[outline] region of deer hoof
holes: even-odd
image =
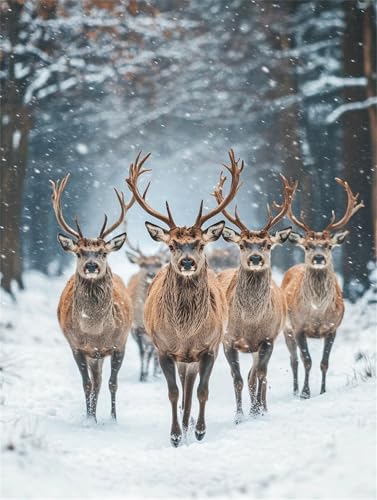
[[[304,390],[303,390],[300,395],[300,398],[303,399],[310,399],[310,391]]]
[[[244,416],[243,412],[236,412],[234,418],[234,424],[237,425],[238,425],[243,422],[244,418]]]
[[[178,447],[181,441],[182,437],[181,435],[173,434],[171,434],[170,438],[172,446],[176,448]]]
[[[206,433],[206,431],[205,430],[199,431],[200,430],[195,430],[195,434],[196,438],[198,441],[202,441]]]

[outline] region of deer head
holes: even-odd
[[[222,234],[224,239],[228,242],[232,242],[238,244],[240,251],[240,261],[241,265],[244,269],[256,271],[262,271],[271,267],[271,250],[277,245],[284,243],[288,238],[291,232],[291,227],[276,232],[273,236],[269,231],[284,217],[287,212],[291,202],[293,194],[297,186],[296,181],[290,184],[285,177],[281,175],[284,186],[284,201],[281,206],[274,202],[273,207],[278,210],[274,216],[269,205],[267,207],[269,217],[267,222],[261,230],[250,230],[241,220],[238,213],[237,207],[235,207],[235,215],[233,216],[226,210],[222,210],[227,219],[240,229],[240,233],[228,227],[225,227]],[[221,174],[219,182],[213,194],[219,206],[223,200],[223,196],[222,192],[225,181],[225,177]]]
[[[146,272],[148,278],[153,279],[161,267],[168,262],[168,256],[165,248],[158,251],[153,255],[147,255],[142,252],[139,246],[134,246],[127,237],[127,245],[131,251],[126,250],[126,254],[129,261],[134,264],[138,265],[142,270]]]
[[[140,162],[140,153],[130,167],[129,176],[126,181],[136,200],[145,211],[154,217],[164,222],[170,229],[165,229],[149,222],[145,223],[150,236],[156,241],[165,243],[169,248],[171,255],[170,262],[175,271],[185,277],[189,277],[199,273],[206,261],[203,250],[206,244],[217,240],[221,235],[225,222],[221,221],[202,230],[202,225],[223,210],[227,204],[231,202],[237,193],[240,174],[243,168],[243,161],[240,167],[231,149],[229,153],[231,166],[225,166],[231,174],[232,178],[230,191],[221,204],[203,216],[203,201],[201,202],[198,214],[192,227],[178,227],[175,223],[168,203],[166,202],[167,215],[162,214],[151,207],[146,200],[146,196],[150,182],[142,195],[139,191],[137,185],[138,178],[149,170],[141,168],[150,155],[146,155]]]
[[[298,233],[292,232],[289,236],[289,241],[305,250],[305,263],[310,267],[316,269],[326,268],[332,264],[332,249],[337,246],[342,244],[350,232],[346,230],[340,230],[348,223],[351,218],[360,208],[364,207],[363,201],[357,202],[359,194],[353,195],[348,183],[338,178],[335,178],[336,182],[343,187],[347,195],[347,207],[345,213],[337,223],[334,211],[332,211],[332,216],[330,222],[323,231],[317,232],[310,228],[304,220],[302,212],[299,220],[294,214],[290,206],[287,214],[292,222],[304,231],[303,236]]]
[[[52,202],[57,221],[63,230],[75,238],[73,239],[60,233],[58,235],[58,240],[65,251],[75,253],[77,257],[77,271],[82,278],[92,280],[103,278],[106,273],[107,267],[107,255],[112,252],[120,249],[126,239],[126,233],[121,234],[106,242],[105,239],[109,234],[122,224],[125,214],[134,202],[133,198],[127,206],[124,201],[124,194],[120,193],[114,188],[116,195],[121,206],[121,212],[119,218],[116,222],[106,229],[107,223],[107,215],[105,215],[104,221],[98,237],[93,239],[85,238],[81,230],[77,217],[75,218],[75,222],[77,230],[73,229],[65,220],[62,212],[61,201],[61,197],[69,179],[69,173],[60,181],[55,181],[50,180],[52,187]]]

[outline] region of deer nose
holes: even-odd
[[[195,263],[193,259],[189,258],[186,257],[181,260],[181,264],[185,271],[186,270],[191,270]]]
[[[313,257],[313,264],[319,264],[317,265],[325,264],[325,257],[323,255],[319,254],[318,254]]]
[[[89,273],[96,273],[99,268],[97,263],[93,262],[90,261],[85,264],[85,271]]]
[[[262,259],[263,258],[259,255],[251,255],[249,259],[249,260],[253,265],[257,265],[261,263]]]

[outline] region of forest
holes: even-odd
[[[0,0],[0,498],[118,498],[371,499],[376,499],[377,163],[377,0]]]
[[[51,208],[49,180],[72,172],[67,209],[72,216],[79,213],[89,229],[95,228],[90,213],[109,200],[113,184],[126,191],[124,182],[129,164],[140,150],[151,151],[153,163],[161,173],[158,178],[159,204],[168,197],[178,210],[190,212],[191,207],[180,206],[181,193],[176,193],[184,177],[187,196],[194,196],[203,179],[211,187],[217,182],[216,166],[225,161],[230,146],[247,162],[245,189],[240,194],[240,202],[250,221],[262,222],[268,196],[278,196],[280,172],[299,181],[295,210],[302,210],[313,227],[320,230],[333,211],[342,210],[344,195],[333,179],[337,176],[348,180],[354,192],[359,192],[366,207],[351,223],[353,237],[343,246],[336,268],[343,275],[345,295],[353,301],[370,287],[370,274],[376,246],[376,43],[375,3],[371,1],[261,1],[205,2],[180,0],[148,2],[138,1],[11,1],[1,1],[1,157],[1,257],[2,288],[11,294],[14,286],[23,287],[23,270],[36,269],[48,275],[59,273],[67,263],[56,244],[56,226]],[[140,214],[130,219],[129,230],[135,240],[148,243]],[[276,265],[283,269],[294,262],[288,251],[278,255]]]

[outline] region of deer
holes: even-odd
[[[153,373],[156,378],[160,371],[159,367],[158,356],[151,338],[145,330],[143,317],[145,300],[147,296],[150,285],[159,270],[167,261],[167,256],[166,251],[161,250],[152,255],[147,255],[141,251],[140,246],[134,246],[127,237],[127,245],[131,251],[126,251],[127,258],[130,262],[139,266],[140,270],[131,277],[128,283],[128,290],[132,301],[134,313],[131,333],[138,346],[140,358],[140,375],[139,379],[142,383],[148,380],[150,360],[154,357],[154,364]]]
[[[64,251],[75,254],[77,258],[75,273],[69,279],[60,297],[57,313],[59,325],[70,346],[75,361],[81,374],[86,404],[87,418],[96,422],[96,411],[98,395],[101,387],[103,360],[109,355],[111,359],[111,373],[109,381],[109,388],[111,395],[111,418],[116,421],[116,398],[118,373],[123,361],[125,348],[132,320],[132,306],[129,294],[121,278],[112,272],[107,261],[107,255],[120,249],[126,240],[126,232],[106,241],[107,236],[121,225],[127,212],[134,202],[133,198],[127,205],[124,200],[124,195],[115,190],[121,208],[118,220],[106,229],[108,219],[106,214],[98,238],[86,238],[83,234],[77,218],[75,218],[76,230],[66,222],[62,212],[61,198],[71,174],[67,174],[61,181],[50,181],[52,188],[52,204],[58,224],[71,238],[59,232],[58,239]]]
[[[307,343],[308,338],[324,338],[323,354],[320,365],[322,376],[320,395],[326,392],[326,376],[328,369],[330,353],[335,339],[337,330],[342,321],[344,313],[344,303],[341,289],[334,270],[332,258],[332,250],[343,243],[350,231],[342,230],[356,212],[364,206],[363,201],[358,203],[359,194],[353,195],[350,187],[346,181],[336,178],[334,179],[344,189],[347,195],[347,205],[344,215],[336,223],[336,216],[334,210],[329,224],[322,231],[316,232],[306,223],[302,213],[299,219],[294,215],[290,206],[287,214],[291,222],[303,230],[304,235],[294,232],[289,235],[289,242],[303,249],[305,254],[305,262],[291,267],[286,273],[283,279],[282,288],[285,292],[288,308],[288,316],[284,331],[285,340],[290,354],[290,360],[293,377],[293,392],[296,397],[299,391],[298,386],[298,368],[297,345],[300,352],[305,371],[305,378],[300,398],[305,399],[310,398],[309,378],[312,362]]]
[[[144,324],[157,349],[161,368],[167,382],[169,399],[171,404],[172,420],[170,435],[171,445],[178,447],[182,439],[182,432],[178,419],[178,407],[179,391],[176,381],[176,364],[182,386],[183,433],[185,438],[193,422],[190,418],[194,383],[198,373],[200,378],[197,393],[199,404],[199,413],[195,428],[195,436],[198,441],[202,440],[206,433],[205,410],[209,394],[209,381],[227,323],[227,304],[214,273],[208,267],[204,250],[207,243],[219,240],[226,221],[216,222],[203,230],[202,225],[221,212],[234,198],[238,189],[240,174],[243,168],[235,159],[234,152],[230,150],[229,155],[232,166],[227,166],[232,178],[230,190],[223,202],[207,213],[203,215],[203,199],[193,226],[176,226],[168,202],[166,202],[166,215],[153,208],[145,199],[151,182],[149,182],[143,194],[140,193],[137,183],[140,176],[149,170],[142,167],[150,155],[148,154],[140,161],[140,153],[130,167],[127,183],[138,204],[151,216],[163,222],[169,229],[164,228],[147,221],[145,225],[152,239],[167,245],[170,251],[169,263],[159,271],[151,284],[144,310]]]
[[[229,320],[223,343],[225,356],[230,367],[233,381],[236,404],[234,423],[239,424],[244,418],[242,399],[243,381],[240,369],[239,353],[252,353],[253,363],[248,375],[248,386],[251,403],[249,415],[256,415],[267,411],[266,394],[268,364],[273,351],[274,341],[283,327],[286,315],[286,303],[284,294],[272,278],[271,265],[271,251],[277,245],[283,244],[288,238],[293,228],[289,227],[271,234],[271,230],[286,214],[296,187],[297,183],[289,183],[285,177],[281,175],[284,185],[284,202],[280,205],[274,202],[274,208],[278,210],[274,215],[268,204],[268,221],[261,230],[252,230],[242,222],[236,206],[234,217],[225,208],[221,211],[229,221],[241,231],[239,232],[226,226],[223,230],[222,236],[226,242],[238,244],[241,264],[236,268],[224,270],[217,275],[221,286],[226,296],[229,308]],[[219,206],[223,203],[223,189],[225,178],[222,174],[213,194]]]

